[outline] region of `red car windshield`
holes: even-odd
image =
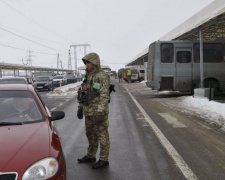
[[[44,121],[44,119],[37,102],[35,98],[31,92],[27,91],[0,91],[0,124],[1,122],[14,123],[30,123],[40,121]]]

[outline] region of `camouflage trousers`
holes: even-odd
[[[108,161],[109,152],[110,146],[109,136],[108,129],[109,123],[108,119],[108,115],[102,115],[98,116],[87,116],[85,117],[86,135],[89,142],[89,144],[87,152],[87,156],[95,159],[98,148],[99,143],[100,145],[100,155],[99,160]]]

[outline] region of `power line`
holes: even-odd
[[[9,27],[4,25],[4,26],[1,25],[3,28],[6,27],[6,29],[13,31],[16,31],[21,33],[22,34],[34,37],[34,38],[38,38],[39,40],[46,41],[47,42],[56,44],[56,43],[65,45],[67,43],[53,41],[45,39],[35,35],[23,32],[17,29]]]
[[[20,48],[10,46],[2,44],[0,44],[2,46],[3,46],[15,49],[24,51],[28,51],[27,50]]]
[[[0,44],[2,46],[15,49],[23,51],[28,51],[25,49],[20,48],[7,45],[3,44]],[[52,55],[54,55],[55,57],[56,54],[45,53],[36,51],[32,51],[39,54]]]
[[[65,40],[66,40],[66,41],[71,43],[71,41],[60,35],[52,31],[51,31],[37,22],[27,16],[16,9],[4,1],[2,0],[0,0],[1,2],[9,7],[15,11],[19,14],[23,16],[29,20],[30,21],[39,26],[45,30],[50,32],[59,37]]]
[[[59,50],[58,50],[54,48],[52,48],[50,47],[39,43],[29,39],[21,36],[12,32],[0,27],[1,30],[2,28],[2,30],[14,35],[26,40],[36,44],[50,49],[61,52],[66,53],[66,52]]]

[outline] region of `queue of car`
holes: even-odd
[[[48,91],[52,90],[56,87],[58,87],[63,86],[68,84],[68,81],[66,75],[57,75],[55,76],[50,77],[48,76],[37,76],[34,81],[35,88],[39,91],[44,90],[48,90]],[[71,81],[70,82],[71,84]]]
[[[64,118],[65,114],[63,111],[50,111],[45,104],[36,90],[36,88],[30,84],[23,78],[12,77],[8,82],[4,78],[0,78],[0,142],[1,146],[0,151],[0,179],[15,180],[42,180],[46,179],[53,180],[66,180],[66,165],[64,156],[61,145],[60,139],[56,129],[52,122]]]
[[[48,91],[52,90],[56,87],[58,87],[66,85],[69,83],[75,83],[77,80],[77,78],[75,78],[74,74],[70,73],[72,74],[59,75],[51,76],[36,76],[34,79],[26,77],[6,77],[0,78],[0,84],[32,84],[32,85],[35,89],[39,91],[44,90],[48,90]]]

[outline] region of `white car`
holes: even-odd
[[[53,83],[54,87],[59,87],[67,84],[67,78],[65,76],[61,75],[57,75],[53,77]]]

